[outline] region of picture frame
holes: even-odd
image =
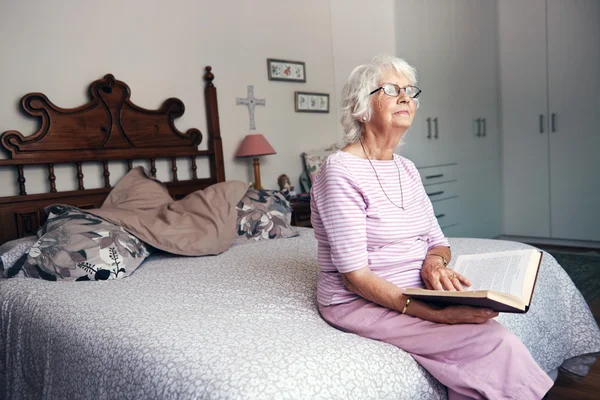
[[[325,93],[306,92],[302,92],[296,91],[294,95],[295,99],[295,112],[321,113],[329,113],[329,94]]]
[[[306,71],[304,62],[267,58],[268,80],[273,81],[302,82],[306,82]]]

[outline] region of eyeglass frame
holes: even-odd
[[[416,89],[417,93],[413,96],[408,98],[414,99],[418,98],[422,92],[422,90],[417,87],[413,85],[408,85],[404,87],[401,87],[395,84],[391,83],[384,83],[383,85],[369,93],[369,97],[370,96],[383,89],[385,85],[390,85],[394,86],[398,88],[398,95],[394,96],[388,94],[384,92],[387,95],[391,97],[399,97],[402,90],[403,88],[406,94],[406,88],[410,87]]]

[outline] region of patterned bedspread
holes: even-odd
[[[311,229],[302,229],[299,237],[237,246],[218,256],[189,258],[161,254],[152,256],[131,276],[124,280],[89,282],[51,282],[22,278],[0,281],[0,399],[65,399],[104,398],[184,399],[199,398],[222,399],[327,399],[342,398],[365,399],[445,399],[447,390],[405,352],[390,345],[338,331],[320,319],[316,305],[316,243]],[[600,332],[582,297],[566,274],[549,254],[545,254],[530,312],[524,315],[502,314],[498,320],[518,335],[546,372],[561,367],[583,376],[600,348]],[[454,254],[506,250],[529,247],[519,243],[478,239],[450,239]]]

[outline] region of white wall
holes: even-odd
[[[301,2],[289,0],[222,1],[194,0],[106,0],[101,2],[93,0],[0,0],[0,132],[15,129],[28,136],[36,130],[37,122],[18,113],[18,102],[25,93],[44,92],[57,107],[76,107],[87,101],[87,87],[93,81],[110,72],[131,87],[133,103],[146,108],[157,108],[168,97],[179,97],[186,105],[186,113],[176,122],[180,131],[195,127],[206,133],[202,77],[205,65],[213,65],[217,90],[227,179],[253,180],[249,161],[233,159],[241,139],[249,132],[247,107],[235,105],[235,97],[245,97],[247,84],[254,85],[256,97],[266,98],[266,107],[256,107],[256,132],[263,133],[278,153],[261,159],[262,183],[267,188],[275,188],[277,175],[287,173],[295,183],[301,171],[300,152],[323,148],[337,141],[341,135],[337,106],[342,85],[354,66],[381,52],[394,53],[392,0],[373,2],[366,0],[305,0]],[[305,61],[307,83],[286,83],[267,80],[266,57]],[[294,113],[293,93],[298,90],[330,93],[331,110],[329,114]],[[38,169],[26,171],[28,194],[47,191],[46,171]],[[0,196],[16,194],[16,175],[12,169],[2,168],[0,172]],[[75,189],[74,171],[69,167],[56,168],[58,190]],[[87,188],[100,186],[101,173],[97,166],[89,165],[84,168]],[[113,183],[124,170],[121,165],[110,173]],[[179,166],[180,178],[188,177],[185,163]],[[166,169],[157,177],[168,179]]]

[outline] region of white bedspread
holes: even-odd
[[[185,258],[166,255],[153,255],[130,277],[123,280],[99,282],[52,282],[23,278],[0,281],[0,399],[85,399],[89,398],[124,399],[209,399],[445,399],[447,390],[405,352],[393,346],[336,330],[320,319],[316,304],[316,243],[311,229],[302,229],[299,237],[238,246],[216,257]],[[593,357],[588,354],[600,352],[600,332],[584,300],[567,275],[551,256],[545,254],[530,312],[524,315],[503,314],[497,319],[519,336],[544,370],[549,371],[561,366],[576,374],[585,374]],[[454,254],[505,250],[529,247],[519,243],[476,239],[450,239]]]

